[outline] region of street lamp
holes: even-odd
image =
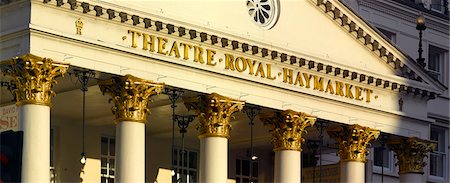
[[[418,18],[417,16],[416,23],[416,29],[419,30],[419,50],[418,48],[419,58],[417,60],[420,66],[425,67],[425,60],[422,56],[423,49],[422,48],[422,31],[426,29],[426,27],[425,22],[426,22],[425,18],[421,13]]]

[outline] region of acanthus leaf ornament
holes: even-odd
[[[396,156],[399,161],[395,164],[399,166],[399,174],[410,173],[414,173],[423,174],[423,168],[426,164],[424,161],[424,157],[427,157],[427,153],[433,151],[436,146],[436,142],[420,139],[416,137],[410,137],[408,138],[400,138],[389,140],[387,144],[396,154]]]
[[[340,157],[341,162],[349,161],[353,161],[366,162],[366,157],[368,153],[367,147],[370,146],[370,141],[377,139],[381,131],[367,127],[364,127],[357,124],[348,126],[338,126],[334,128],[327,130],[327,132],[331,138],[335,139],[339,147],[338,153]]]
[[[289,150],[302,151],[301,146],[305,141],[302,135],[307,132],[305,128],[313,126],[317,118],[301,112],[297,112],[292,110],[286,110],[282,112],[275,112],[263,114],[260,116],[260,120],[267,126],[271,128],[270,132],[272,133],[272,142],[274,151],[285,150]]]
[[[151,96],[159,94],[162,90],[164,86],[164,83],[156,83],[151,81],[138,78],[131,75],[126,75],[122,77],[114,77],[108,80],[100,81],[99,86],[103,94],[108,93],[111,97],[110,101],[111,101],[116,105],[112,108],[112,112],[115,116],[115,122],[130,121],[145,123],[147,120],[147,116],[149,112],[148,106],[148,102],[151,101]]]
[[[69,66],[68,64],[54,62],[52,59],[39,57],[31,54],[25,54],[25,55],[7,60],[0,63],[2,71],[5,75],[8,75],[14,78],[13,81],[17,87],[13,90],[16,100],[16,105],[34,104],[41,105],[51,106],[51,98],[56,95],[52,89],[57,83],[56,78],[65,74]]]
[[[183,97],[184,103],[188,110],[192,110],[196,112],[199,122],[197,125],[197,129],[199,133],[198,138],[208,137],[222,137],[229,138],[229,133],[231,129],[230,120],[234,119],[233,113],[234,113],[243,109],[245,103],[246,102],[222,96],[216,93],[212,93],[212,94],[196,96],[194,97]]]

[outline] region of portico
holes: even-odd
[[[58,182],[83,180],[89,182],[151,182],[157,179],[187,182],[278,182],[287,183],[302,182],[309,176],[301,173],[308,167],[314,168],[314,176],[326,166],[339,167],[340,174],[335,174],[336,182],[366,182],[369,178],[365,169],[372,142],[376,142],[380,133],[389,136],[389,145],[398,156],[400,182],[421,179],[425,154],[434,150],[428,131],[421,130],[429,126],[430,120],[423,110],[432,99],[443,91],[442,87],[397,49],[338,1],[309,1],[299,2],[303,12],[318,19],[305,19],[318,28],[316,21],[329,28],[316,35],[311,29],[300,35],[276,28],[266,37],[256,33],[251,37],[226,33],[219,29],[200,27],[186,21],[174,21],[175,17],[160,18],[151,13],[133,12],[121,5],[115,5],[103,2],[91,2],[31,1],[31,7],[21,1],[7,5],[12,12],[30,11],[53,17],[52,21],[36,18],[23,30],[32,42],[23,42],[20,36],[12,35],[1,54],[2,81],[11,80],[16,84],[12,94],[2,87],[2,106],[18,105],[19,129],[25,132],[21,182],[43,181],[50,179],[50,166],[54,171],[54,180]],[[88,85],[86,137],[80,134],[82,126],[79,116],[81,93],[74,76],[76,70],[89,70],[96,73]],[[255,122],[255,133],[250,134],[249,120],[241,111],[247,104],[262,108]],[[194,121],[185,128],[186,134],[181,137],[181,126],[173,120],[175,115],[195,115]],[[174,102],[163,91],[164,87],[184,90],[184,95]],[[311,44],[286,46],[272,42],[276,36]],[[79,146],[85,143],[81,138],[86,138],[87,162],[82,168],[79,164]],[[416,159],[420,166],[417,172],[405,171],[406,159]],[[401,151],[405,144],[421,153],[410,154]],[[314,148],[305,144],[317,141],[321,154],[312,153]],[[76,21],[75,26],[56,26],[55,22],[65,22],[71,25]],[[333,37],[337,39],[326,45],[318,44]],[[250,142],[253,151],[257,158],[249,157]],[[16,52],[13,45],[27,48]],[[399,143],[400,139],[415,139],[406,143]],[[289,23],[280,20],[280,26],[288,27]],[[290,12],[297,12],[295,8],[286,8]],[[315,43],[307,41],[314,36]],[[37,153],[43,158],[34,158]],[[337,18],[342,24],[336,25]]]

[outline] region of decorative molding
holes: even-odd
[[[111,97],[110,101],[113,101],[115,105],[112,109],[112,112],[115,116],[115,122],[130,121],[137,122],[146,123],[149,111],[148,106],[148,102],[151,101],[151,96],[156,95],[160,93],[164,87],[164,83],[156,83],[151,81],[138,78],[131,75],[126,75],[121,77],[114,77],[108,80],[100,81],[98,82],[100,89],[104,95],[106,93],[110,95]]]
[[[387,144],[396,154],[397,160],[399,161],[395,164],[399,166],[399,174],[414,173],[423,174],[423,168],[426,164],[423,159],[426,157],[428,152],[432,152],[436,147],[437,143],[433,141],[424,140],[416,137],[410,137],[408,138],[399,138],[388,141]]]
[[[75,7],[74,11],[81,13],[88,14],[83,10],[92,8],[96,11],[95,16],[99,17],[103,17],[112,21],[116,21],[140,27],[144,29],[151,29],[157,31],[167,31],[167,34],[171,34],[177,30],[180,37],[188,36],[189,39],[204,42],[210,40],[211,45],[215,45],[220,39],[221,47],[230,49],[231,50],[242,49],[243,53],[264,58],[275,60],[293,65],[298,65],[298,67],[305,67],[310,70],[316,68],[317,65],[322,65],[327,67],[327,71],[319,69],[316,72],[322,72],[326,74],[333,74],[336,76],[343,76],[332,71],[339,71],[341,68],[319,62],[312,60],[308,60],[302,57],[288,54],[274,50],[233,40],[204,32],[199,33],[195,30],[163,22],[146,17],[142,17],[128,13],[122,12],[119,20],[115,14],[121,14],[110,8],[104,8],[98,5],[94,5],[84,2],[77,1],[80,5]],[[380,59],[385,60],[387,64],[392,66],[396,70],[404,77],[422,82],[422,79],[416,73],[405,65],[401,66],[401,61],[391,53],[387,53],[386,48],[382,46],[377,48],[372,45],[379,45],[378,42],[371,42],[373,36],[365,36],[363,30],[357,26],[355,22],[350,20],[347,15],[342,14],[340,10],[335,8],[329,1],[321,0],[317,0],[317,5],[319,8],[325,5],[326,14],[331,11],[335,21],[342,22],[342,27],[349,29],[349,33],[357,32],[357,40],[364,39],[368,46],[371,45],[370,50],[380,55]],[[435,99],[436,93],[416,88],[420,92],[407,92],[410,90],[400,90],[396,88],[376,86],[374,83],[367,82],[366,84],[383,89],[399,92],[405,92],[429,99]],[[353,71],[349,70],[350,73],[354,73],[355,76],[349,77],[343,77],[343,79],[351,80],[358,77],[366,77],[366,75]],[[43,4],[50,4],[50,0],[43,0]],[[69,8],[67,7],[55,4],[58,7]],[[398,83],[390,81],[389,83],[398,85]],[[82,10],[77,10],[77,7],[83,7]],[[252,48],[252,52],[248,52],[249,48]],[[414,88],[410,86],[405,86],[405,88]],[[133,21],[124,21],[132,18]],[[367,77],[378,78],[372,75]],[[356,80],[362,83],[365,80]],[[140,24],[137,22],[144,22],[144,24]],[[106,14],[102,12],[106,9]],[[270,53],[271,57],[267,57]],[[284,62],[288,60],[290,62]]]
[[[364,127],[356,124],[349,126],[338,126],[334,128],[326,130],[328,134],[331,138],[335,139],[339,147],[338,153],[340,157],[341,162],[349,161],[353,161],[366,162],[366,157],[369,152],[366,147],[371,146],[369,142],[378,138],[381,131],[367,127]]]
[[[216,93],[212,93],[212,94],[196,96],[194,97],[183,97],[184,104],[188,110],[192,110],[196,112],[199,122],[197,126],[197,129],[199,132],[198,138],[211,137],[220,137],[229,138],[229,133],[231,129],[230,120],[234,119],[233,113],[240,111],[243,109],[245,103],[246,102],[222,96]]]
[[[302,112],[298,112],[291,110],[286,110],[282,112],[276,112],[260,115],[260,120],[263,121],[264,125],[268,126],[272,129],[268,131],[272,133],[272,142],[274,151],[287,150],[302,151],[301,145],[303,144],[305,140],[302,135],[307,132],[305,128],[313,126],[317,118],[313,116],[308,115]]]
[[[13,77],[13,81],[16,86],[14,90],[14,95],[16,99],[16,105],[34,104],[41,105],[51,106],[51,100],[56,94],[52,89],[57,83],[56,78],[65,74],[69,66],[68,64],[58,63],[48,58],[43,58],[30,54],[26,54],[19,57],[15,57],[9,60],[0,62],[1,69],[4,74]]]

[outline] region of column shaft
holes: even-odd
[[[155,83],[151,81],[138,78],[131,75],[126,75],[122,77],[114,77],[108,80],[100,81],[99,86],[103,94],[108,93],[115,105],[112,109],[113,114],[115,115],[116,129],[116,151],[117,155],[116,164],[116,182],[122,182],[126,183],[131,182],[135,183],[145,182],[145,123],[147,122],[148,108],[148,102],[151,101],[151,96],[155,95],[160,93],[164,85],[163,83]]]
[[[118,123],[116,127],[116,150],[117,154],[116,163],[117,171],[116,169],[117,182],[145,182],[145,123],[140,123],[125,121]]]
[[[23,143],[21,180],[21,182],[50,182],[50,113],[51,99],[56,95],[52,88],[57,83],[55,79],[65,74],[69,66],[68,64],[58,63],[52,61],[54,60],[47,58],[42,58],[31,54],[27,54],[22,56],[13,58],[9,60],[0,62],[2,72],[6,75],[12,77],[13,81],[17,86],[13,93],[15,97],[17,106],[19,106],[19,120],[20,130],[24,132]]]
[[[23,142],[22,168],[21,181],[24,182],[49,182],[50,178],[50,110],[49,106],[29,104],[19,106],[19,120],[20,130],[24,131]]]
[[[301,181],[301,153],[300,151],[290,150],[283,150],[281,151],[275,151],[275,155],[274,176],[274,182],[281,183],[300,183]]]
[[[245,102],[222,96],[216,93],[214,93],[207,95],[203,95],[196,97],[183,97],[184,103],[188,110],[196,111],[199,122],[197,128],[199,132],[198,136],[200,140],[200,159],[199,182],[204,183],[226,183],[228,176],[228,143],[229,133],[231,129],[230,121],[233,117],[233,113],[243,109],[244,103]]]
[[[260,118],[263,123],[271,128],[273,149],[275,153],[274,176],[274,182],[281,183],[301,183],[301,146],[305,139],[301,136],[306,132],[306,128],[315,125],[316,117],[308,115],[304,113],[291,110],[286,110],[282,112],[269,113],[261,115]]]
[[[340,175],[340,182],[345,183],[360,183],[365,182],[365,167],[366,157],[368,153],[367,146],[369,146],[371,141],[377,139],[381,131],[367,127],[364,127],[357,124],[348,126],[337,126],[333,128],[327,130],[327,132],[331,138],[335,139],[339,147],[338,153],[340,157],[340,168],[341,166]]]
[[[200,138],[200,157],[199,182],[210,183],[226,183],[228,175],[228,139],[221,137],[209,137],[205,138]]]
[[[344,161],[346,162],[341,162],[340,165],[341,170],[340,171],[340,180],[341,182],[350,183],[361,183],[365,182],[365,163],[360,161]]]

